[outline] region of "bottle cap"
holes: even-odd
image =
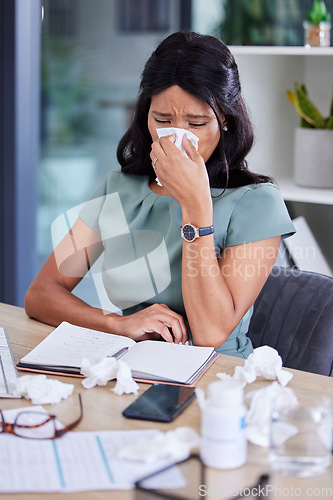
[[[239,382],[232,380],[228,380],[224,381],[220,381],[212,382],[208,387],[207,396],[207,401],[215,406],[227,406],[239,404],[242,404],[244,395],[243,386]]]

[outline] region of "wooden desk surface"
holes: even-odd
[[[240,468],[227,471],[219,471],[211,469],[207,471],[207,481],[214,486],[207,498],[232,498],[231,491],[237,491],[255,484],[262,473],[269,473],[270,499],[283,499],[295,497],[333,497],[333,464],[323,475],[306,479],[280,475],[270,470],[267,458],[267,450],[250,444],[247,464]],[[179,426],[190,426],[200,433],[200,413],[198,402],[194,402],[179,416],[173,422],[166,424],[127,419],[122,416],[122,410],[137,398],[133,395],[124,395],[120,397],[109,390],[114,387],[115,381],[110,381],[106,386],[85,390],[80,379],[69,377],[56,377],[65,382],[75,384],[74,392],[82,394],[84,416],[77,430],[82,431],[106,430],[157,429],[164,431],[171,430]],[[5,328],[11,343],[14,357],[16,363],[33,348],[41,342],[54,328],[28,318],[23,309],[10,305],[0,304],[0,326]],[[333,378],[290,369],[294,376],[288,385],[299,396],[309,391],[333,395]],[[135,491],[124,491],[86,492],[71,494],[62,494],[58,493],[38,494],[38,499],[99,500],[113,499],[122,500],[135,498]],[[240,359],[222,354],[197,385],[205,390],[210,382],[217,380],[216,373],[224,372],[232,375],[236,366],[244,362]],[[44,405],[45,409],[57,415],[60,421],[65,424],[75,419],[78,411],[78,402],[76,397],[71,397],[55,405]],[[18,400],[0,399],[0,407],[3,410],[31,405],[27,399]],[[26,500],[36,500],[36,494],[3,495],[1,499],[15,500],[18,498]],[[244,388],[247,390],[259,389],[271,383],[270,381],[258,380]],[[140,384],[140,394],[150,386],[146,384]]]

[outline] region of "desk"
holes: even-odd
[[[246,465],[237,469],[226,471],[207,470],[207,479],[209,484],[213,484],[212,494],[201,498],[231,498],[230,491],[237,491],[255,484],[260,475],[268,472],[270,476],[269,485],[274,489],[270,496],[271,499],[285,499],[297,497],[310,498],[333,498],[333,465],[321,476],[306,479],[283,476],[270,471],[267,459],[267,450],[250,444],[248,452],[248,460]],[[82,392],[84,416],[77,430],[81,431],[104,430],[158,429],[164,431],[171,430],[179,426],[192,426],[198,433],[200,429],[200,411],[197,401],[193,402],[182,414],[169,424],[164,424],[127,419],[122,416],[122,410],[137,398],[133,395],[125,395],[120,397],[110,391],[116,382],[112,381],[105,386],[86,390],[82,387],[81,379],[66,377],[57,377],[65,382],[75,384],[74,393]],[[14,358],[16,363],[47,336],[54,328],[28,318],[23,309],[11,305],[0,304],[0,326],[5,327],[12,347]],[[294,376],[288,385],[299,396],[311,390],[333,396],[333,378],[290,369]],[[70,494],[38,494],[39,500],[101,500],[111,499],[120,500],[135,499],[134,491],[123,491],[89,492]],[[244,362],[240,359],[222,354],[197,385],[205,390],[210,382],[217,380],[216,373],[224,372],[232,375],[236,366]],[[56,405],[45,405],[45,409],[57,415],[64,424],[75,419],[78,411],[77,398],[70,397]],[[26,399],[18,400],[0,399],[1,410],[30,405]],[[36,494],[8,495],[3,494],[0,500],[36,500]],[[248,386],[244,390],[258,389],[269,384],[269,381],[259,380]],[[140,393],[147,389],[148,384],[140,384]]]

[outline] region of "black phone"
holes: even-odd
[[[171,422],[176,416],[180,414],[183,409],[186,408],[195,397],[195,391],[193,387],[159,384],[155,384],[143,393],[143,394],[123,411],[123,415],[128,418],[148,420],[164,422]]]

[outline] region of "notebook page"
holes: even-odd
[[[135,341],[126,337],[111,334],[72,325],[64,321],[36,347],[31,352],[21,359],[21,362],[37,365],[63,366],[74,367],[81,367],[81,362],[82,358],[87,358],[93,363],[99,361],[102,357],[113,355],[119,350],[124,347],[135,345]]]
[[[205,364],[210,355],[215,350],[211,347],[199,347],[148,340],[134,345],[122,358],[131,368],[134,376],[139,376],[134,372],[139,372],[143,375],[145,374],[162,379],[176,381],[185,384],[198,369],[198,368]]]

